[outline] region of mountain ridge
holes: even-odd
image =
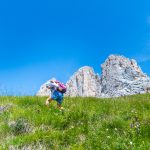
[[[128,95],[140,94],[149,92],[150,84],[150,78],[144,73],[143,72],[134,59],[129,59],[123,56],[119,55],[110,55],[101,66],[102,70],[102,72],[100,75],[95,73],[93,68],[89,66],[86,66],[79,68],[79,70],[73,74],[67,82],[66,84],[68,89],[66,95],[66,96],[75,97],[79,96],[84,97],[102,97],[106,98],[117,97]],[[50,92],[46,87],[44,83],[40,88],[40,89],[36,95],[39,96],[48,96]]]

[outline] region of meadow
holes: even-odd
[[[80,98],[82,97],[72,98],[66,97],[63,104],[64,110],[60,112],[56,107],[56,102],[52,103],[49,109],[45,106],[45,101],[46,97],[38,97],[34,96],[32,97],[26,96],[27,97],[0,96],[0,104],[1,108],[6,107],[0,111],[0,149],[13,149],[18,150],[22,149],[43,150],[102,150],[124,150],[128,149],[133,150],[150,150],[150,94],[145,94],[143,95],[139,95],[129,96],[118,98],[109,99],[87,98]]]

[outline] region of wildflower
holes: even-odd
[[[133,128],[134,126],[134,124],[130,124],[130,127]]]
[[[73,129],[74,127],[75,126],[71,126],[70,129]]]
[[[117,128],[115,128],[115,131],[117,131]]]
[[[131,110],[131,113],[134,113],[134,110]]]
[[[107,136],[108,139],[110,139],[110,136]]]
[[[137,121],[135,126],[136,128],[140,128],[140,123],[138,122]]]
[[[86,140],[86,139],[85,135],[80,135],[79,138],[81,142]]]
[[[130,143],[131,146],[133,144],[131,140]]]

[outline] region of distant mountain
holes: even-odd
[[[86,66],[81,68],[75,73],[74,74],[67,83],[67,90],[68,88],[66,95],[68,96],[72,96],[72,97],[76,96],[91,97],[89,96],[94,97],[99,97],[101,93],[101,88],[100,79],[99,75],[94,72],[93,68]]]
[[[68,89],[66,95],[66,96],[77,97],[75,96],[88,97],[105,97],[107,98],[112,97],[116,97],[128,95],[140,94],[145,93],[150,91],[150,79],[147,75],[143,73],[140,67],[138,66],[136,61],[132,59],[125,58],[124,56],[110,55],[102,65],[101,64],[102,70],[102,75],[100,76],[94,72],[93,68],[86,66],[81,68],[76,72],[72,75],[72,77],[68,80],[66,84]],[[36,95],[41,96],[45,96],[49,95],[50,91],[46,88],[45,84],[42,85],[40,89]]]
[[[108,57],[108,58],[101,67],[102,67],[101,86],[102,87],[101,94],[102,92],[101,97],[117,97],[127,95],[139,94],[146,93],[148,88],[150,87],[150,79],[147,75],[143,73],[140,67],[138,66],[136,61],[132,59],[130,61],[129,59],[122,56],[118,56],[112,55]]]

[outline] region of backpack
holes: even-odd
[[[59,86],[59,88],[63,89],[61,91],[62,93],[66,93],[67,89],[66,85],[58,81],[55,81],[55,84],[56,82]]]

